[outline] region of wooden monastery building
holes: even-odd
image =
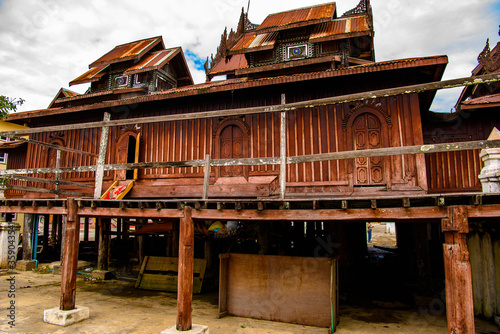
[[[205,65],[207,82],[194,85],[181,47],[166,47],[161,36],[119,45],[89,65],[89,71],[70,82],[70,86],[91,83],[85,95],[62,88],[47,109],[11,114],[4,120],[30,128],[2,133],[17,138],[0,147],[9,154],[8,170],[0,172],[8,180],[0,206],[1,213],[26,213],[24,230],[25,260],[30,260],[30,235],[35,215],[45,216],[44,243],[60,242],[65,227],[61,311],[75,308],[76,261],[89,236],[89,220],[96,219],[96,259],[99,269],[107,270],[111,260],[142,260],[141,278],[146,286],[157,289],[161,279],[150,273],[169,261],[179,261],[178,286],[179,314],[177,328],[185,330],[191,327],[192,274],[200,270],[193,258],[203,259],[204,289],[219,286],[219,313],[331,328],[333,332],[339,321],[339,298],[348,303],[368,302],[381,298],[416,306],[414,295],[432,297],[447,289],[441,312],[447,312],[449,333],[473,333],[475,314],[490,318],[500,313],[500,241],[496,224],[500,215],[498,176],[485,175],[483,159],[493,166],[497,149],[486,141],[495,127],[500,127],[499,47],[485,49],[471,79],[454,82],[441,81],[448,59],[443,55],[375,62],[372,10],[368,0],[362,0],[357,7],[339,16],[335,2],[268,15],[260,25],[251,23],[243,11],[236,31],[224,32],[216,53]],[[368,262],[366,222],[396,222],[397,246],[382,267]],[[437,89],[467,84],[454,114],[437,114],[429,111]],[[366,280],[384,290],[384,297],[367,288]],[[80,219],[84,222],[83,241],[79,242]],[[117,219],[117,230],[110,228],[111,220]]]

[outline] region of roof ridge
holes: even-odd
[[[272,13],[266,16],[266,18],[271,17],[269,16],[280,14],[296,11],[318,7],[324,6],[332,4],[336,6],[336,2],[334,1],[332,2],[328,2],[311,6],[307,6],[299,8],[292,9],[274,13]],[[265,22],[265,19],[264,20]]]

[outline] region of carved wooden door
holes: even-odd
[[[375,115],[368,113],[364,113],[357,117],[353,124],[353,140],[355,150],[382,148],[381,141],[382,143],[381,123]],[[355,159],[355,168],[354,172],[356,185],[371,185],[384,184],[384,176],[383,157],[372,157],[368,158],[359,158]]]
[[[229,125],[223,129],[220,135],[220,159],[229,159],[244,158],[244,153],[243,151],[244,147],[244,138],[243,131],[237,126],[233,125]],[[220,172],[220,176],[225,177],[244,176],[244,171],[243,166],[222,166]]]

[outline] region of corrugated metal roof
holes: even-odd
[[[242,54],[239,54],[232,56],[228,62],[227,62],[223,59],[218,63],[215,66],[210,72],[211,75],[217,74],[221,74],[221,75],[227,72],[248,67],[248,63],[245,57],[246,56]]]
[[[360,16],[356,17],[353,17],[337,19],[330,22],[322,23],[316,26],[310,36],[310,42],[317,42],[323,39],[332,39],[331,36],[342,35],[338,37],[343,39],[345,34],[358,33],[358,32],[371,31],[368,22],[368,18],[365,16]]]
[[[143,58],[140,62],[126,70],[123,75],[127,75],[134,74],[149,71],[161,68],[177,55],[181,50],[180,46],[175,48],[173,48],[152,53]]]
[[[336,6],[335,2],[325,4],[309,7],[296,9],[289,11],[272,14],[266,17],[264,21],[257,29],[257,31],[261,30],[281,27],[281,28],[302,23],[307,24],[318,23],[315,21],[332,20],[336,11]],[[278,31],[282,29],[274,29]]]
[[[260,34],[254,33],[247,33],[242,36],[230,50],[232,52],[243,50],[249,52],[261,50],[272,49],[274,46],[278,36],[278,32],[277,31],[273,32]]]
[[[18,121],[38,117],[97,109],[114,107],[134,103],[139,103],[155,101],[161,101],[166,99],[190,96],[225,91],[244,89],[251,87],[262,87],[272,85],[280,85],[286,83],[301,82],[312,80],[362,74],[421,67],[436,66],[436,70],[440,77],[444,71],[444,67],[448,62],[448,56],[433,56],[429,57],[402,59],[350,67],[342,69],[330,70],[301,74],[278,77],[262,78],[253,80],[246,78],[230,79],[222,81],[217,81],[196,85],[181,87],[152,94],[119,100],[108,101],[65,108],[59,108],[36,110],[16,113],[7,115],[6,118],[9,121]]]
[[[112,50],[101,57],[88,66],[92,68],[97,66],[119,62],[134,59],[138,59],[147,52],[160,43],[162,44],[162,48],[164,48],[162,37],[158,36],[159,37],[155,37],[137,41],[124,44],[117,46]]]
[[[82,75],[73,80],[69,83],[69,86],[85,83],[97,81],[103,76],[107,73],[104,70],[110,65],[103,65],[101,66],[95,67],[91,69]]]
[[[462,102],[463,105],[474,106],[490,104],[496,104],[500,103],[500,94],[492,94],[494,95],[489,95],[471,99]]]

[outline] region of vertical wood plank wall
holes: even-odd
[[[481,150],[472,150],[468,151],[446,152],[439,153],[426,154],[427,175],[429,187],[429,192],[479,191],[482,189],[478,176],[483,168],[483,163],[479,156]],[[500,122],[496,121],[498,117],[490,112],[478,110],[472,111],[464,110],[451,119],[443,120],[423,119],[424,131],[424,140],[425,144],[429,144],[481,140],[486,140],[494,127],[500,127]]]
[[[359,115],[360,110],[377,113],[386,130],[386,146],[394,147],[448,142],[486,139],[494,126],[500,125],[486,120],[496,118],[478,112],[467,114],[451,121],[432,122],[424,116],[420,119],[418,94],[384,98],[372,101],[340,104],[289,111],[287,117],[287,156],[347,151],[353,149],[349,125],[350,118]],[[214,155],[214,136],[221,119],[197,119],[193,120],[146,124],[122,128],[116,127],[111,128],[106,164],[116,163],[117,140],[124,131],[137,131],[142,134],[140,162],[175,161],[197,159],[205,159],[206,154]],[[387,158],[390,171],[390,181],[393,190],[405,190],[409,187],[419,187],[425,190],[428,182],[429,192],[470,190],[478,192],[481,188],[477,176],[483,167],[477,151],[449,152],[425,155],[425,161],[420,156],[396,156]],[[311,185],[347,186],[352,167],[347,160],[307,163],[287,165],[287,186],[292,187]],[[248,155],[252,157],[279,157],[279,113],[245,115],[239,119],[247,125],[249,134]],[[229,102],[215,102],[202,104],[178,102],[168,107],[163,103],[147,109],[134,111],[134,117],[162,115],[279,104],[280,94],[270,93],[256,99],[242,98]],[[98,154],[99,128],[54,133],[32,134],[31,138],[49,143],[61,141],[65,146]],[[49,148],[28,144],[25,163],[14,154],[8,164],[8,168],[48,167]],[[203,168],[140,169],[139,179],[203,177]],[[72,153],[63,152],[61,167],[95,165],[95,158]],[[279,175],[279,166],[251,166],[249,170],[250,176]],[[78,181],[92,181],[96,175],[89,173],[62,174],[60,178]],[[322,97],[310,94],[287,94],[287,103]],[[10,183],[37,187],[43,185],[17,181]],[[128,114],[115,114],[112,119],[129,118]],[[115,173],[105,172],[105,180],[112,180]],[[17,191],[6,191],[7,195],[20,196]],[[53,125],[40,122],[40,126]],[[97,121],[90,118],[81,121]],[[51,175],[36,175],[45,178]]]

